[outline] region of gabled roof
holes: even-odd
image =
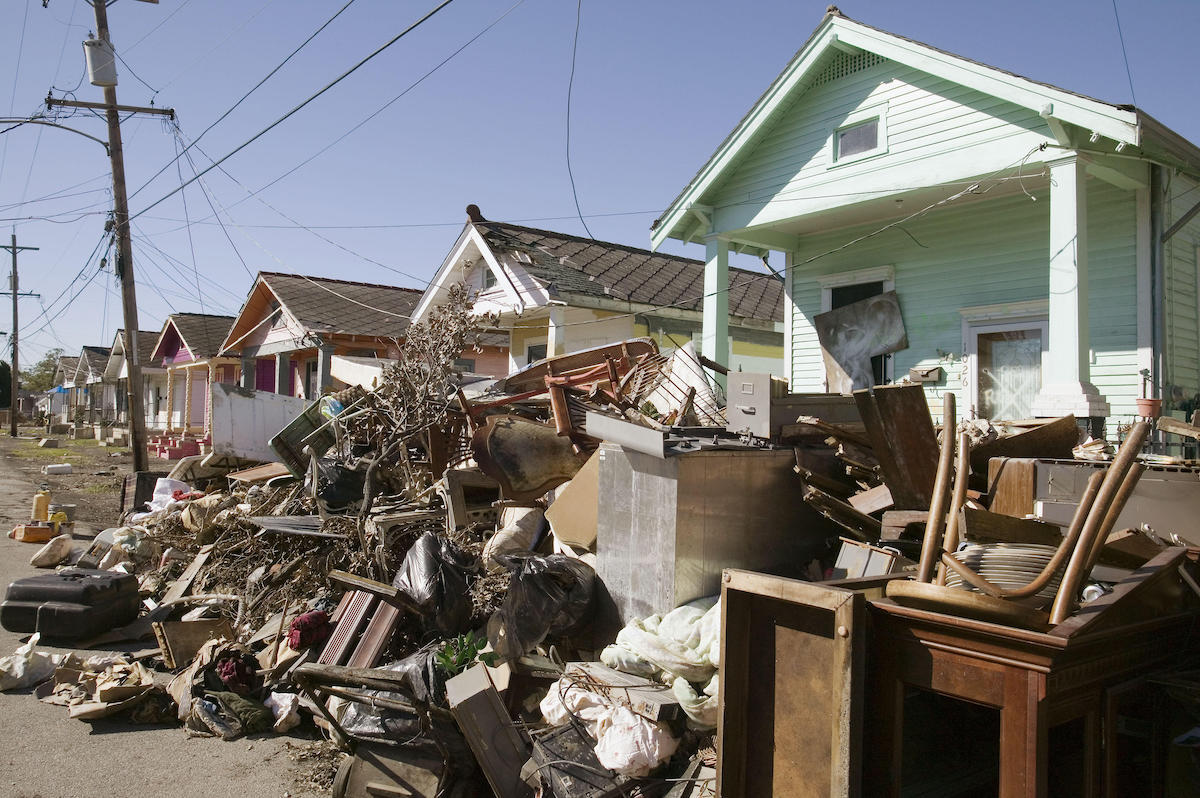
[[[657,253],[644,249],[507,223],[482,220],[472,221],[494,253],[516,253],[521,267],[555,294],[588,296],[636,303],[653,307],[668,307],[702,312],[705,262],[694,259]],[[764,321],[778,321],[783,319],[783,284],[768,274],[730,267],[729,315]]]
[[[141,330],[137,335],[139,355],[138,362],[142,367],[154,367],[153,360],[153,355],[160,332]],[[106,374],[111,368],[115,373],[108,375],[116,377],[117,367],[113,362],[117,358],[123,362],[127,345],[125,338],[125,332],[123,328],[116,331],[110,351],[109,363],[105,368]]]
[[[82,374],[86,379],[96,375],[102,375],[111,350],[107,347],[97,346],[83,346],[80,356],[77,360],[75,375],[76,379]]]
[[[161,346],[169,330],[173,328],[195,360],[200,360],[216,356],[224,339],[235,318],[231,316],[189,313],[177,313],[169,315],[151,353],[154,359],[162,358]]]
[[[707,161],[651,227],[654,247],[669,237],[679,237],[691,210],[705,211],[706,192],[734,170],[745,155],[827,63],[826,56],[838,52],[868,52],[1040,113],[1052,125],[1069,125],[1110,140],[1109,153],[1115,148],[1127,155],[1137,155],[1200,174],[1200,149],[1132,105],[1108,103],[1011,73],[851,20],[831,5],[820,25]]]
[[[339,334],[386,338],[399,338],[410,324],[410,318],[422,294],[422,290],[381,284],[374,284],[321,277],[270,272],[260,272],[246,302],[221,347],[232,349],[262,321],[262,305],[251,301],[257,293],[268,292],[286,315],[306,331],[319,334]]]
[[[56,371],[56,379],[61,372],[62,378],[58,380],[60,384],[69,381],[73,381],[78,365],[80,358],[73,356],[59,356],[58,365]]]

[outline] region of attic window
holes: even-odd
[[[887,152],[886,106],[878,107],[864,109],[848,116],[840,127],[833,132],[833,164],[839,164],[854,161]]]
[[[847,157],[864,153],[877,148],[878,143],[879,120],[877,117],[870,120],[840,129],[837,133],[837,150],[839,160]]]
[[[482,286],[483,290],[487,290],[493,287],[497,284],[497,279],[495,273],[486,264],[482,268]]]

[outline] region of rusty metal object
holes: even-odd
[[[517,416],[501,415],[489,417],[485,426],[479,428],[472,437],[472,452],[481,470],[499,483],[504,498],[521,501],[535,498],[572,478],[586,460],[577,454],[570,438],[560,436],[554,427]]]
[[[502,380],[502,390],[512,393],[541,389],[544,385],[543,379],[547,376],[571,377],[580,372],[600,366],[603,374],[597,376],[608,376],[608,359],[612,358],[618,371],[628,372],[640,356],[658,353],[658,348],[652,339],[638,338],[549,358],[532,364]]]

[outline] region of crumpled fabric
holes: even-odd
[[[241,695],[245,695],[254,689],[256,677],[254,661],[246,659],[240,651],[233,650],[218,658],[215,669],[222,683],[232,692]]]
[[[614,643],[603,650],[600,658],[603,663],[620,671],[660,681],[671,686],[685,713],[695,727],[704,729],[715,728],[715,696],[720,657],[720,602],[715,596],[684,604],[663,616],[654,615],[631,622],[619,632]]]
[[[643,777],[673,754],[678,746],[678,740],[673,737],[665,724],[654,722],[634,712],[626,706],[610,704],[602,696],[578,686],[573,677],[565,676],[552,685],[540,706],[544,719],[552,725],[561,725],[575,718],[583,722],[589,735],[596,740],[595,753],[601,765],[616,772],[633,777]]]
[[[332,627],[328,613],[319,610],[315,610],[298,615],[290,624],[287,638],[289,647],[295,651],[302,651],[307,648],[324,642],[331,635]]]
[[[240,726],[243,733],[250,734],[261,732],[273,728],[274,718],[272,711],[261,703],[232,692],[227,692],[208,693],[208,698],[217,702],[222,712],[226,716],[235,718]]]

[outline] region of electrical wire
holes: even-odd
[[[26,321],[18,330],[22,333],[40,319],[49,317],[50,309],[54,307],[86,273],[92,261],[100,251],[102,246],[111,239],[106,232],[100,238],[78,273],[72,279],[57,297],[47,305],[39,298],[43,311],[40,315]]]
[[[518,0],[514,4],[484,28],[452,52],[440,62],[411,83],[403,90],[335,139],[307,158],[272,180],[255,190],[247,197],[235,203],[233,207],[268,189],[305,166],[335,146],[372,120],[418,86],[452,60],[464,50],[484,35],[526,1]]]
[[[186,227],[187,236],[192,264],[192,272],[194,277],[196,290],[202,313],[208,313],[205,309],[200,277],[197,264],[192,229],[189,221]],[[176,146],[176,156],[174,160],[179,181],[182,187],[183,181],[182,169],[179,161],[179,138],[174,136],[173,141]],[[189,219],[188,208],[186,198],[186,191],[181,191],[180,194],[185,220]]]
[[[412,31],[450,4],[454,0],[443,0],[438,5],[387,42],[376,49],[332,81],[222,157],[193,178],[189,183],[193,182],[251,144],[336,86],[364,65],[389,48]],[[130,217],[130,219],[136,218],[182,190],[186,185],[171,191]]]
[[[126,68],[135,79],[152,92],[150,103],[153,106],[153,99],[160,91],[156,89],[138,75],[115,48],[112,49],[115,56]]]
[[[288,229],[333,230],[385,230],[454,227],[462,227],[463,221],[447,222],[380,224],[340,225],[271,224],[240,224],[241,227],[253,229]],[[496,220],[506,224],[526,224],[535,222],[559,221],[576,219],[575,214],[566,216],[553,216],[503,220]],[[587,218],[601,218],[631,216],[646,216],[663,213],[661,210],[634,211],[587,214]],[[146,219],[179,223],[179,227],[164,231],[168,233],[181,230],[184,220],[171,217],[148,215]],[[212,221],[213,217],[209,216],[204,219],[191,221],[192,225],[219,225],[220,221]]]
[[[184,0],[176,6],[176,8],[149,31],[127,48],[126,51],[130,52],[158,30],[169,21],[191,2],[191,0]]]
[[[579,220],[590,238],[595,238],[588,227],[581,211],[578,195],[571,165],[571,113],[573,85],[576,68],[576,59],[581,18],[582,0],[577,0],[577,10],[568,87],[566,106],[566,165],[569,177],[574,202]]]
[[[265,76],[197,136],[184,152],[202,138],[214,127],[226,118],[258,89],[281,69],[298,53],[349,7],[356,0],[349,0],[331,17],[297,47]],[[173,164],[177,164],[181,154],[177,152],[176,156],[159,170],[129,196],[130,200],[135,197],[154,180]]]
[[[204,180],[200,179],[197,183],[212,213],[224,236],[247,275],[254,279],[255,275],[246,262],[240,251],[234,243],[226,227],[214,206],[214,197],[209,190]],[[184,153],[191,170],[196,175],[197,169],[190,153]],[[176,136],[181,135],[177,123],[174,127]]]
[[[23,54],[23,49],[25,38],[30,5],[33,0],[26,0],[21,28],[19,36],[13,80],[13,84],[9,106],[9,116],[13,115],[15,108],[15,103]],[[7,157],[8,139],[5,137],[0,153],[0,180],[2,180]]]
[[[1132,104],[1136,107],[1137,104],[1129,62],[1124,40],[1122,28],[1118,12],[1116,0],[1112,0],[1112,5],[1120,42],[1126,72],[1131,94],[1131,98]]]
[[[166,90],[184,75],[192,73],[198,65],[207,60],[210,55],[221,47],[243,29],[252,21],[277,0],[268,0],[254,13],[244,18],[241,24],[229,31],[223,39],[204,52],[163,85],[162,89]]]

